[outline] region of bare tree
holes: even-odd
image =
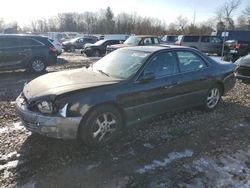
[[[243,12],[243,15],[246,17],[247,21],[247,25],[250,30],[250,2]]]
[[[185,33],[185,29],[188,24],[188,19],[183,17],[182,15],[181,15],[177,17],[176,24],[180,29],[181,30],[184,35]]]
[[[234,28],[234,23],[233,16],[234,12],[238,9],[241,3],[241,0],[231,0],[227,2],[226,2],[220,7],[215,11],[218,21],[218,23],[221,22],[224,22],[224,24],[229,30]],[[222,23],[219,24],[222,25],[223,25]]]
[[[4,28],[4,20],[2,19],[0,19],[0,32],[3,32]]]

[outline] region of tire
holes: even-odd
[[[82,142],[88,146],[96,147],[103,146],[110,143],[116,139],[121,132],[123,125],[122,117],[119,111],[114,107],[110,105],[105,105],[98,107],[92,111],[90,113],[86,118],[80,125],[78,132],[78,137]]]
[[[100,57],[101,54],[99,50],[94,50],[93,55],[93,57]]]
[[[203,107],[205,111],[211,111],[215,109],[218,105],[221,100],[222,90],[221,86],[220,86],[216,84],[217,85],[215,85],[209,89],[206,95],[206,98],[205,98]]]
[[[45,71],[46,67],[46,62],[44,58],[38,57],[33,58],[30,62],[30,70],[35,73],[40,73]]]
[[[69,52],[70,51],[71,52],[75,52],[75,47],[74,46],[70,46]]]

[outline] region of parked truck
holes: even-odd
[[[224,43],[225,47],[224,60],[230,61],[234,61],[233,62],[238,59],[238,58],[246,55],[250,53],[250,30],[226,30],[224,31],[217,31],[212,33],[212,35],[223,37],[225,42]]]

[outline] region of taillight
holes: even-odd
[[[236,49],[239,49],[240,48],[240,44],[238,43],[236,43],[235,46]]]
[[[49,46],[49,51],[54,52],[56,52],[56,48],[51,46],[50,48]]]

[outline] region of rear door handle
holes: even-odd
[[[174,81],[169,84],[171,85],[167,85],[163,88],[167,89],[171,88],[179,84],[179,82],[178,81]]]

